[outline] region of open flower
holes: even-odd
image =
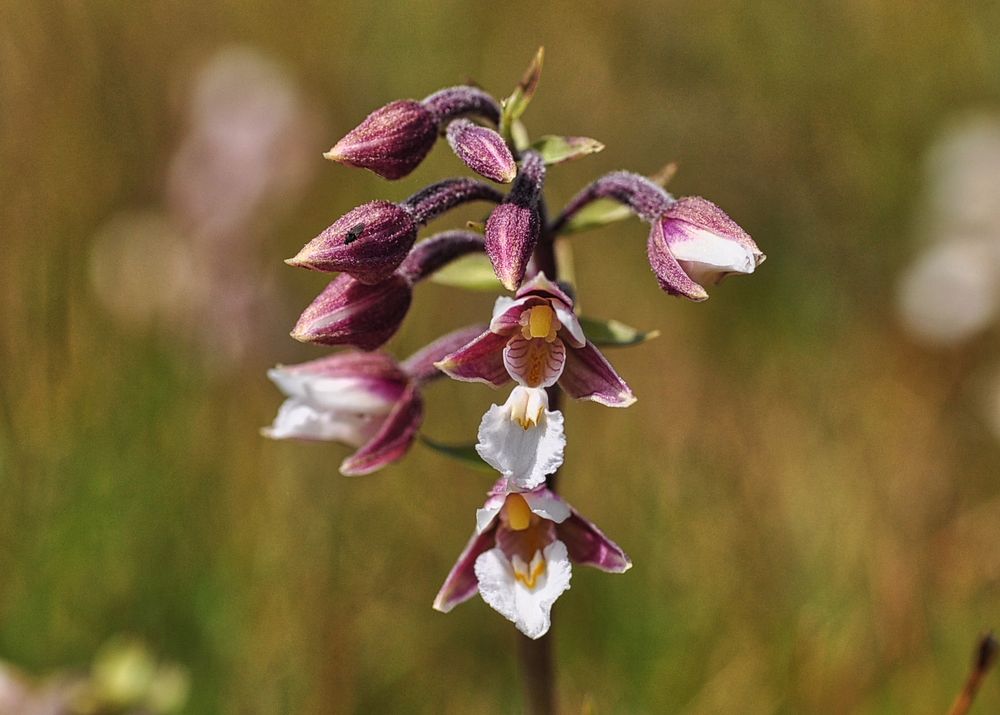
[[[685,197],[673,203],[660,218],[652,223],[647,246],[650,263],[663,290],[671,294],[683,296],[695,301],[705,300],[709,296],[702,284],[716,284],[729,274],[750,274],[765,260],[765,256],[747,233],[716,205],[700,197]]]
[[[435,610],[447,612],[479,592],[486,603],[512,622],[526,636],[537,640],[549,630],[551,606],[570,586],[571,562],[590,565],[607,572],[622,573],[631,568],[631,562],[622,549],[554,493],[543,487],[529,492],[507,494],[501,481],[497,483],[483,507],[477,511],[477,530],[447,577],[434,602]]]
[[[440,369],[454,379],[483,382],[498,388],[512,378],[520,385],[532,388],[551,386],[557,382],[572,398],[592,400],[611,407],[626,407],[636,401],[632,391],[593,344],[587,340],[573,310],[573,301],[541,272],[518,290],[514,299],[503,297],[497,298],[489,330],[438,363]]]
[[[353,476],[373,472],[401,458],[409,448],[421,424],[423,413],[420,386],[440,375],[433,363],[482,329],[480,325],[456,331],[432,343],[401,364],[384,353],[344,352],[293,366],[279,366],[268,371],[268,376],[287,397],[271,426],[263,430],[264,435],[276,439],[292,439],[337,441],[359,449],[341,463],[340,473]]]

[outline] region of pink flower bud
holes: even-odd
[[[517,168],[512,154],[501,136],[494,130],[480,126],[466,119],[452,121],[447,130],[447,139],[454,152],[467,166],[478,174],[499,183],[511,183],[517,174]]]
[[[339,219],[309,243],[293,258],[285,262],[291,265],[326,272],[346,272],[361,282],[371,284],[381,281],[391,274],[406,257],[416,238],[418,227],[410,209],[385,201],[373,201],[357,207]]]
[[[432,112],[419,102],[412,100],[396,100],[373,112],[323,156],[349,166],[368,169],[384,178],[392,180],[399,179],[411,173],[421,162],[433,146],[437,137],[438,125]]]
[[[490,216],[486,224],[485,239],[486,250],[498,278],[508,290],[516,290],[522,281],[540,231],[540,222],[537,210],[532,206],[525,206],[513,203],[506,203],[497,207]]]
[[[296,340],[326,345],[352,345],[365,350],[373,350],[388,341],[401,325],[412,300],[412,289],[408,280],[399,274],[392,275],[385,281],[372,285],[362,283],[345,274],[335,278],[302,314],[291,334]]]

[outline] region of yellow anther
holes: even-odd
[[[528,528],[530,524],[532,513],[525,499],[520,494],[512,493],[507,496],[505,507],[508,526],[513,530],[518,531],[522,531]]]
[[[553,309],[547,305],[539,305],[528,309],[522,317],[522,334],[525,339],[543,338],[546,342],[551,342],[555,339],[559,324]]]

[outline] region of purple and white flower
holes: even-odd
[[[660,218],[653,222],[647,243],[648,257],[661,288],[668,293],[683,296],[695,301],[702,301],[709,297],[703,285],[718,283],[729,274],[750,274],[765,260],[765,256],[747,233],[716,205],[701,197],[684,197],[673,203]]]
[[[512,378],[520,385],[531,388],[547,387],[557,383],[573,398],[591,400],[610,407],[627,407],[636,401],[632,391],[593,343],[588,341],[574,312],[572,299],[541,272],[517,291],[515,298],[499,297],[496,302],[489,330],[438,363],[438,368],[456,380],[482,382],[498,388]]]
[[[622,549],[553,492],[543,487],[525,493],[507,493],[502,481],[495,485],[482,509],[477,510],[477,529],[446,579],[434,602],[434,609],[446,613],[478,592],[486,603],[514,624],[526,636],[536,639],[548,632],[551,621],[551,608],[560,595],[570,588],[571,563],[590,565],[609,573],[623,573],[631,567],[631,562]]]
[[[354,476],[373,472],[399,459],[407,452],[422,422],[423,412],[420,388],[429,381],[441,375],[433,363],[481,330],[481,325],[454,331],[419,351],[401,364],[386,354],[348,351],[293,366],[279,366],[268,371],[268,376],[287,397],[271,426],[263,430],[263,435],[276,439],[335,441],[357,448],[356,452],[344,460],[340,468],[342,474]]]

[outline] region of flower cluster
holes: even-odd
[[[289,263],[315,271],[340,273],[301,316],[291,335],[302,342],[359,347],[296,366],[275,368],[268,374],[287,397],[266,436],[340,441],[358,449],[340,465],[342,474],[369,474],[403,456],[419,432],[423,411],[420,393],[427,383],[442,375],[499,388],[515,383],[503,404],[493,404],[482,417],[474,452],[425,442],[451,455],[475,454],[499,474],[476,518],[476,531],[441,588],[433,606],[444,613],[476,594],[532,639],[548,632],[552,603],[569,587],[572,562],[615,573],[625,572],[632,564],[621,548],[555,494],[553,478],[563,461],[566,442],[561,396],[625,408],[637,399],[597,346],[641,343],[641,334],[616,323],[582,319],[575,310],[574,287],[560,280],[554,243],[570,234],[634,215],[650,224],[647,253],[658,283],[665,292],[700,302],[708,297],[705,287],[732,273],[751,273],[765,258],[750,237],[717,206],[700,197],[674,198],[656,181],[629,172],[608,173],[587,186],[553,219],[547,219],[543,194],[548,166],[601,150],[604,145],[584,137],[545,136],[532,143],[520,119],[538,84],[540,54],[512,95],[502,103],[476,87],[456,87],[436,92],[422,101],[399,100],[375,111],[325,155],[343,164],[368,169],[389,180],[414,172],[441,133],[464,164],[489,181],[512,185],[506,194],[479,180],[456,178],[435,183],[400,202],[374,201],[351,210],[304,247]],[[489,325],[464,328],[442,337],[400,364],[379,349],[398,330],[409,309],[414,286],[459,257],[488,262],[500,285],[515,295],[497,297]],[[481,232],[453,229],[416,242],[419,227],[469,200],[495,204]]]

